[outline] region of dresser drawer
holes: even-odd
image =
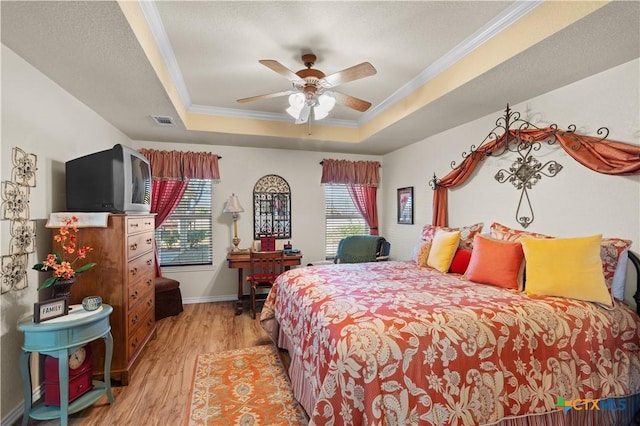
[[[155,228],[155,216],[144,216],[142,217],[127,217],[127,234],[131,234],[146,231],[153,231]]]
[[[150,294],[155,292],[154,285],[154,275],[151,270],[146,273],[129,284],[127,291],[128,291],[128,311],[131,311],[138,303],[140,301],[144,299],[148,300]]]
[[[153,292],[149,292],[144,294],[140,301],[140,303],[135,305],[135,307],[127,316],[128,327],[129,335],[133,335],[138,327],[146,321],[148,321],[149,313],[152,313],[155,317],[155,308],[153,302],[154,295]]]
[[[127,251],[129,260],[136,258],[142,254],[153,250],[153,246],[154,238],[153,231],[138,234],[127,236]]]
[[[132,283],[147,273],[154,270],[154,252],[152,251],[138,258],[133,260],[127,264],[128,274],[128,283]]]
[[[148,337],[155,327],[155,315],[153,307],[147,311],[142,320],[138,322],[137,326],[130,332],[128,341],[127,354],[127,358],[130,359],[141,349]]]

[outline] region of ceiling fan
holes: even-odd
[[[330,89],[342,84],[376,74],[376,69],[367,61],[327,76],[322,71],[312,68],[316,61],[316,56],[312,54],[304,54],[301,58],[306,68],[298,71],[294,72],[275,60],[260,60],[259,62],[291,81],[294,89],[290,90],[240,99],[236,101],[242,103],[285,96],[289,96],[290,107],[286,111],[296,119],[295,124],[301,124],[308,122],[312,108],[315,120],[324,119],[336,104],[340,104],[358,111],[363,112],[370,107],[372,103]]]

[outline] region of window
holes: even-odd
[[[156,242],[158,250],[160,266],[208,265],[212,264],[213,251],[212,246],[212,180],[191,179],[175,210],[156,231]]]
[[[365,235],[369,233],[368,225],[354,204],[352,200],[346,185],[325,185],[325,218],[326,223],[325,244],[325,254],[327,259],[335,257],[340,240],[345,237],[351,235]]]

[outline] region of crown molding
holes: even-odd
[[[417,89],[437,76],[452,65],[520,19],[542,4],[543,0],[518,0],[502,12],[437,60],[417,76],[384,100],[365,113],[357,120],[344,120],[327,118],[322,120],[322,124],[354,128],[363,125]],[[193,105],[183,77],[154,1],[137,0],[140,8],[164,60],[174,84],[181,98],[186,109],[190,112],[238,118],[247,118],[276,121],[291,121],[290,117],[286,114],[273,113],[198,105]]]
[[[364,124],[426,83],[434,78],[468,54],[511,25],[543,3],[543,1],[518,0],[452,49],[437,60],[417,76],[380,103],[361,116],[358,120],[359,125]]]

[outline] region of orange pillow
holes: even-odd
[[[504,288],[522,290],[523,284],[522,276],[524,255],[522,246],[519,242],[503,241],[480,235],[476,235],[469,265],[466,272],[466,276],[468,280],[480,283],[488,284]]]
[[[419,266],[426,267],[427,265],[427,261],[431,247],[432,243],[430,242],[424,242],[417,254],[416,263]]]

